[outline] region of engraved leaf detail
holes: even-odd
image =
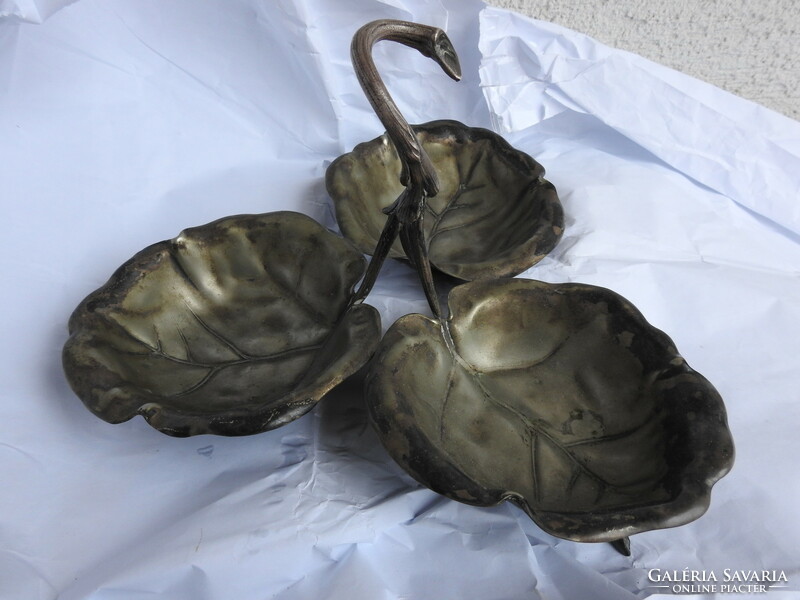
[[[694,418],[717,419],[723,404],[709,383],[685,364],[666,335],[648,325],[628,302],[608,290],[576,284],[553,285],[517,279],[471,283],[455,288],[450,296],[451,317],[444,325],[420,315],[406,315],[388,331],[371,365],[367,395],[373,420],[391,455],[423,484],[454,499],[487,506],[509,498],[519,504],[544,528],[557,535],[590,541],[611,540],[631,533],[630,528],[654,528],[653,520],[666,517],[657,507],[671,504],[689,520],[698,516],[696,506],[685,507],[683,493],[696,484],[695,474],[686,472],[690,485],[680,486],[681,444],[706,435],[673,410],[677,401],[695,403]],[[712,483],[729,467],[729,457],[706,457],[703,450],[693,454]],[[732,452],[727,428],[714,431],[722,449]],[[672,431],[680,419],[687,430]],[[707,498],[710,483],[699,496]]]
[[[563,213],[553,186],[541,178],[544,169],[530,157],[512,148],[499,136],[487,130],[467,127],[454,121],[437,121],[414,127],[418,138],[435,167],[440,185],[439,194],[428,199],[423,216],[423,227],[428,244],[431,263],[441,271],[463,279],[507,276],[519,273],[537,262],[553,248],[560,238],[563,228]],[[382,211],[396,200],[402,190],[398,177],[400,165],[396,152],[385,135],[361,145],[332,163],[326,175],[326,185],[335,205],[337,220],[344,234],[366,253],[371,253],[376,246],[386,218]],[[402,247],[396,242],[389,255],[396,258],[405,257]]]
[[[377,312],[366,304],[344,312],[354,285],[364,270],[364,259],[356,249],[302,214],[285,212],[227,218],[182,232],[177,238],[146,248],[121,267],[107,284],[86,298],[76,310],[70,322],[71,337],[64,349],[65,370],[74,389],[92,411],[112,423],[127,420],[139,412],[160,430],[176,435],[203,433],[244,434],[272,428],[306,412],[332,386],[366,362],[380,336]]]

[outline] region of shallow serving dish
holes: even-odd
[[[371,363],[365,393],[374,425],[391,456],[422,484],[446,496],[470,504],[486,506],[509,500],[520,506],[544,530],[556,536],[582,542],[619,541],[634,533],[688,523],[706,512],[712,485],[731,468],[734,453],[723,401],[709,382],[686,364],[667,335],[648,324],[634,306],[611,290],[583,284],[550,284],[524,279],[471,282],[454,288],[449,297],[450,317],[444,322],[413,313],[398,320],[385,335]]]
[[[159,431],[179,437],[200,434],[245,435],[275,428],[308,412],[325,393],[367,362],[382,334],[377,310],[365,304],[349,307],[354,284],[363,276],[366,260],[349,242],[333,234],[305,215],[291,212],[231,216],[203,226],[185,230],[178,237],[145,248],[120,267],[105,284],[80,303],[69,320],[70,336],[63,350],[63,367],[72,389],[96,416],[115,424],[140,414]]]
[[[554,248],[563,233],[563,211],[554,186],[543,178],[544,168],[528,155],[513,148],[500,136],[486,129],[469,127],[453,120],[440,120],[412,127],[432,163],[439,180],[439,193],[427,199],[422,221],[431,264],[438,270],[458,278],[468,280],[514,276],[535,264]],[[329,167],[326,174],[326,185],[335,207],[336,217],[343,234],[365,253],[373,253],[387,219],[383,210],[393,204],[404,189],[399,180],[401,164],[394,146],[385,134],[375,139],[358,145],[351,152],[337,158]],[[389,255],[395,258],[406,258],[400,243],[395,243]]]

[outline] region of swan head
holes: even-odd
[[[432,39],[432,47],[430,55],[442,68],[448,76],[457,81],[461,80],[461,66],[457,54],[451,41],[447,35],[443,30],[437,28]]]

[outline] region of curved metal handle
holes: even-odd
[[[422,226],[422,216],[426,198],[435,196],[439,189],[438,177],[430,160],[418,141],[412,129],[395,104],[379,75],[371,56],[372,47],[380,40],[394,41],[415,49],[436,61],[449,76],[457,81],[461,78],[460,64],[453,45],[442,29],[400,20],[378,20],[364,25],[356,32],[351,45],[351,57],[360,84],[398,153],[401,164],[400,181],[406,188],[394,203],[384,211],[388,214],[387,221],[360,287],[353,298],[352,304],[360,302],[369,294],[390,248],[399,234],[406,254],[419,274],[427,300],[435,316],[442,316],[432,277]]]
[[[360,85],[396,148],[402,165],[401,182],[404,186],[421,186],[428,197],[435,196],[438,191],[438,180],[429,159],[418,143],[413,131],[393,101],[376,68],[371,55],[372,48],[376,42],[383,40],[394,41],[415,49],[438,63],[448,76],[457,81],[461,78],[460,63],[452,44],[444,31],[438,28],[406,21],[394,20],[378,20],[364,25],[356,32],[351,45],[351,56]]]

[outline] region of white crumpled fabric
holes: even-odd
[[[0,0],[0,195],[3,206],[0,392],[0,597],[37,600],[328,598],[628,599],[664,591],[647,578],[650,570],[782,569],[789,586],[769,592],[768,598],[788,597],[800,588],[800,479],[797,474],[800,414],[800,244],[800,123],[628,53],[612,50],[574,32],[470,1],[376,0],[96,0],[64,1]],[[737,450],[735,469],[715,486],[709,512],[691,525],[633,536],[631,557],[620,556],[608,544],[580,544],[549,537],[515,507],[476,508],[452,502],[422,488],[389,459],[367,421],[358,381],[347,382],[308,415],[278,430],[246,438],[168,438],[138,419],[112,426],[90,415],[66,384],[59,361],[69,315],[79,301],[141,247],[228,214],[299,209],[334,227],[322,177],[333,158],[383,131],[352,74],[349,41],[359,25],[376,18],[410,19],[446,28],[462,58],[464,81],[449,81],[433,62],[397,44],[381,43],[374,52],[380,70],[409,122],[448,118],[495,129],[544,164],[563,201],[568,228],[558,248],[523,276],[555,282],[578,281],[609,287],[629,298],[654,325],[668,332],[690,364],[710,379],[725,398]],[[404,264],[387,265],[369,301],[381,311],[384,327],[404,313],[427,310],[415,277]]]

